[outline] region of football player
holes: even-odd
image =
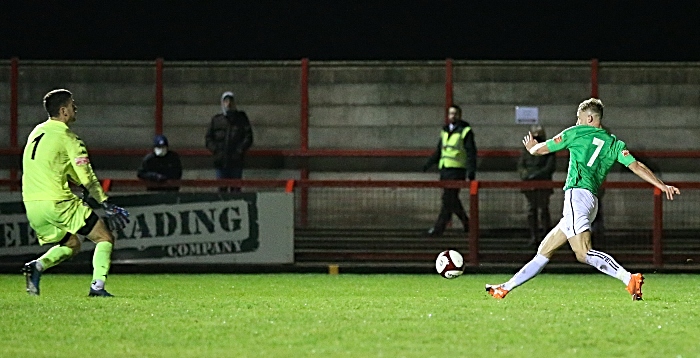
[[[486,285],[486,291],[495,298],[502,299],[512,290],[526,282],[538,274],[549,261],[556,250],[568,242],[576,255],[578,261],[595,267],[602,272],[622,281],[634,300],[642,300],[643,275],[639,273],[632,274],[626,270],[609,255],[592,249],[591,240],[591,224],[595,218],[598,210],[597,192],[615,161],[623,164],[638,176],[661,190],[669,200],[673,200],[673,196],[681,193],[677,187],[667,185],[654,175],[649,168],[634,158],[627,149],[625,143],[617,138],[602,127],[604,105],[599,99],[592,98],[581,102],[578,108],[576,125],[565,130],[553,138],[541,143],[534,139],[531,133],[524,137],[523,144],[532,155],[544,155],[565,149],[569,149],[570,155],[568,173],[564,188],[565,196],[562,219],[547,235],[539,246],[536,256],[508,281],[498,285]]]
[[[35,230],[40,245],[51,244],[55,245],[38,259],[25,264],[22,270],[26,278],[26,290],[31,295],[39,295],[40,291],[39,285],[42,272],[79,253],[81,244],[77,235],[85,236],[96,244],[93,257],[93,277],[88,296],[108,297],[112,295],[105,290],[104,285],[110,267],[112,250],[115,240],[110,230],[123,229],[128,220],[128,211],[110,203],[91,167],[85,143],[68,127],[76,120],[77,107],[70,91],[63,89],[56,89],[44,95],[43,103],[49,117],[46,121],[36,126],[29,136],[23,154],[22,194],[29,224]],[[70,191],[68,180],[83,187],[104,209],[107,216],[107,224],[95,214],[91,208]]]

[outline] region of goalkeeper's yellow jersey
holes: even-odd
[[[83,141],[62,122],[49,119],[35,127],[29,136],[23,155],[22,195],[24,201],[58,201],[71,199],[76,196],[69,189],[68,181],[82,185],[87,188],[93,198],[101,203],[107,198],[90,164],[87,150]]]

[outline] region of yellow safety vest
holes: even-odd
[[[461,132],[454,132],[451,134],[444,129],[441,133],[441,158],[439,162],[439,168],[466,168],[467,154],[463,143],[466,136],[471,129],[470,127],[464,127]]]

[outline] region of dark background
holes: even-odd
[[[309,58],[313,60],[352,60],[373,59],[396,60],[456,58],[461,59],[587,60],[594,57],[604,61],[700,61],[700,6],[698,2],[574,1],[339,1],[131,1],[7,1],[0,3],[0,58],[19,57],[23,59],[121,59],[150,60],[161,56],[168,60],[269,60]]]

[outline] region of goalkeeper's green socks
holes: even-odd
[[[110,267],[113,244],[105,241],[97,243],[93,255],[93,279],[91,288],[95,290],[100,290],[104,288],[104,284]]]
[[[37,270],[42,271],[57,265],[63,261],[69,258],[73,255],[72,249],[66,246],[55,245],[37,260]]]

